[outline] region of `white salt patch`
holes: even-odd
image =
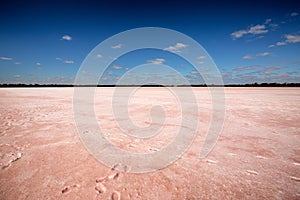
[[[255,175],[258,175],[258,172],[253,170],[247,170],[246,169],[247,173]]]
[[[257,155],[256,158],[262,159],[266,159],[268,158],[260,155]]]
[[[290,176],[291,179],[298,182],[300,181],[300,178],[298,177]]]
[[[213,164],[219,163],[218,162],[218,161],[207,159],[206,162]]]
[[[237,154],[233,153],[228,153],[228,155],[233,156],[237,156]]]
[[[296,162],[292,163],[297,166],[300,166],[300,163]]]

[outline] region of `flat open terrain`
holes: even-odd
[[[200,159],[198,155],[211,119],[212,107],[210,95],[206,88],[193,88],[199,107],[199,126],[196,137],[191,147],[179,160],[167,167],[152,173],[136,174],[125,172],[119,172],[100,163],[85,148],[78,135],[74,120],[72,101],[74,88],[1,88],[0,96],[0,199],[150,199],[263,199],[300,199],[300,88],[226,88],[226,114],[221,134],[215,147],[205,159]],[[129,111],[135,124],[144,127],[151,122],[149,114],[152,103],[162,103],[165,109],[166,119],[162,136],[158,136],[145,141],[126,138],[115,123],[115,119],[111,112],[111,99],[114,88],[97,88],[95,112],[103,131],[113,144],[125,150],[133,152],[158,151],[170,141],[163,139],[169,137],[180,124],[179,118],[180,110],[176,104],[176,100],[162,88],[144,88],[135,94],[129,106]],[[177,88],[178,91],[186,88]]]

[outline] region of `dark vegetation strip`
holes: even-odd
[[[2,88],[29,87],[300,87],[300,83],[253,83],[249,84],[236,84],[216,85],[208,85],[204,84],[200,85],[164,85],[166,86],[160,85],[82,85],[62,84],[0,84],[1,89]]]

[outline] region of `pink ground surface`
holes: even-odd
[[[199,106],[199,118],[200,124],[197,136],[191,147],[179,160],[167,167],[152,173],[138,174],[117,171],[107,167],[99,162],[88,152],[78,136],[74,120],[72,106],[73,88],[10,88],[0,90],[0,199],[160,199],[300,199],[300,88],[226,88],[226,114],[222,132],[214,149],[205,159],[200,159],[198,155],[211,119],[211,98],[206,88],[194,88]],[[138,140],[128,140],[123,137],[112,116],[110,106],[113,88],[104,88],[96,94],[96,115],[104,131],[113,144],[128,151],[137,152],[150,151],[157,151],[167,143],[163,136],[152,139],[151,143]],[[170,94],[164,93],[163,88],[143,88],[132,100],[129,110],[132,115],[132,119],[138,126],[144,126],[149,123],[149,109],[154,101],[163,103],[166,109],[166,124],[164,128],[165,133],[172,134],[177,125],[180,112]]]

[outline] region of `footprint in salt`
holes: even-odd
[[[155,152],[160,150],[157,148],[149,148],[149,151]]]
[[[108,180],[109,178],[110,180],[113,179],[117,179],[119,176],[119,172],[112,174],[108,176]]]
[[[106,188],[101,182],[98,182],[95,187],[96,192],[99,194],[105,193],[107,189]]]
[[[96,179],[96,183],[106,182],[106,181],[114,179],[114,180],[118,178],[119,176],[119,172],[117,172],[112,174],[111,174],[107,176],[101,177]]]
[[[64,194],[65,194],[71,191],[72,188],[80,187],[81,186],[77,184],[73,184],[75,185],[67,186],[61,191],[63,195]]]
[[[119,163],[120,164],[116,164],[110,169],[113,171],[118,170],[116,171],[127,172],[130,170],[130,167],[126,165],[121,164]]]
[[[108,177],[106,176],[102,177],[96,179],[96,183],[104,182],[108,180]]]
[[[0,167],[3,169],[5,169],[11,166],[13,162],[17,161],[17,160],[21,159],[21,158],[24,154],[22,152],[18,152],[15,150],[18,150],[14,147],[8,144],[4,144],[3,146],[2,144],[2,149],[0,163]]]
[[[116,191],[115,190],[112,194],[111,199],[114,200],[120,200],[121,199],[121,195],[120,192]]]

